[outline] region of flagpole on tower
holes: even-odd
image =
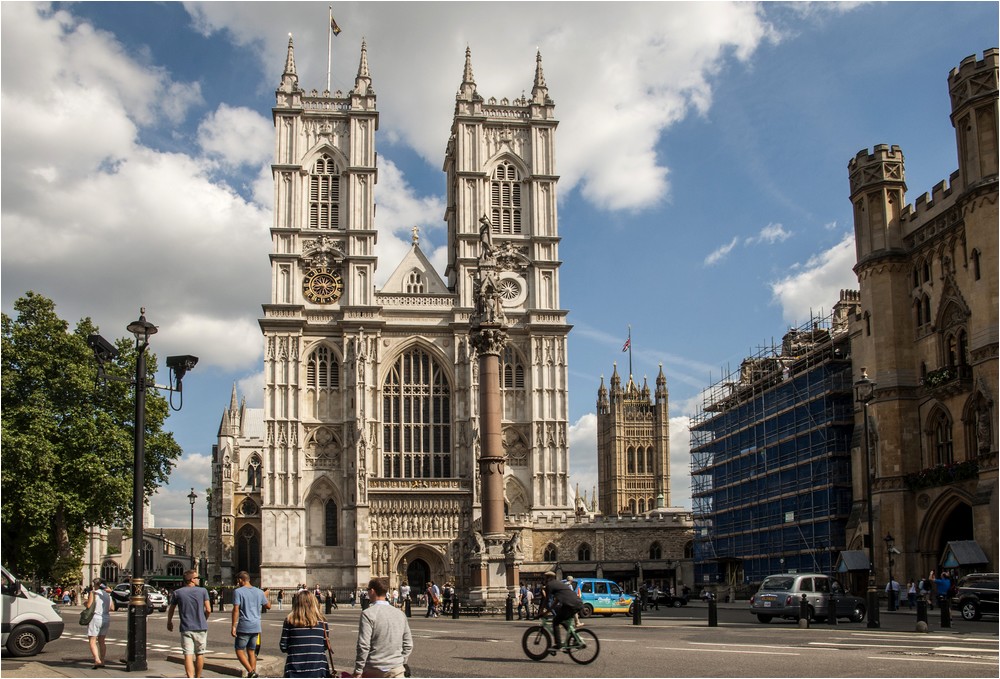
[[[632,374],[632,356],[631,333],[631,326],[629,323],[628,328],[628,336],[629,358],[629,376],[631,380]]]
[[[329,8],[328,37],[328,66],[326,86],[326,91],[329,92],[331,87],[332,55],[332,42],[334,21],[332,14],[332,4]]]

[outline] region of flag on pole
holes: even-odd
[[[631,341],[631,338],[629,337],[624,344],[622,348],[622,352],[625,352],[629,350]]]
[[[332,15],[330,19],[331,23],[330,27],[332,31],[333,35],[339,35],[341,29],[338,25]]]

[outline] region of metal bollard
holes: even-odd
[[[800,626],[808,627],[810,615],[809,614],[809,608],[807,596],[804,592],[801,597],[799,608],[799,622]],[[803,626],[802,621],[806,621]]]
[[[460,615],[460,603],[457,596],[453,599],[452,610],[452,619],[459,619]]]
[[[917,622],[928,623],[927,602],[921,597],[917,602],[916,608],[916,612]]]
[[[951,628],[951,620],[950,603],[947,597],[939,597],[940,613],[940,623],[942,628]]]
[[[332,613],[332,600],[331,596],[327,596],[325,602],[325,613],[328,615]]]
[[[827,621],[828,625],[835,626],[839,623],[837,622],[836,609],[836,597],[832,593],[828,600],[828,612]]]
[[[637,598],[632,600],[632,623],[635,627],[642,624],[641,604]]]
[[[506,621],[513,621],[513,598],[510,594],[506,599],[505,606],[505,617]]]
[[[412,615],[411,606],[411,602],[409,598],[407,598],[404,603],[404,608],[405,616],[409,619]]]
[[[717,603],[715,598],[713,595],[708,601],[708,627],[718,627],[718,620]]]

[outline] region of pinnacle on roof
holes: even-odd
[[[541,104],[546,103],[548,92],[543,73],[541,56],[540,51],[536,51],[536,66],[532,91],[532,98],[534,103]]]
[[[465,61],[463,73],[463,80],[458,92],[458,97],[463,98],[470,99],[474,97],[476,93],[476,85],[472,69],[471,60],[471,48],[467,46],[465,56]]]
[[[360,60],[353,93],[361,95],[366,95],[373,94],[371,83],[371,78],[368,65],[366,39],[362,39]]]
[[[294,48],[292,34],[289,33],[286,61],[284,69],[284,75],[297,75],[294,58]]]
[[[236,412],[238,405],[238,397],[236,383],[234,382],[232,389],[231,399],[230,404],[230,411]]]
[[[292,36],[290,32],[288,43],[286,59],[283,73],[281,79],[279,90],[286,93],[291,93],[298,90],[298,80],[294,58],[294,48]]]

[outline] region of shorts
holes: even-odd
[[[235,638],[234,646],[236,650],[255,650],[256,648],[259,632],[253,632],[247,633],[237,632],[237,636]]]
[[[105,614],[95,614],[88,625],[87,632],[88,637],[102,637],[107,636],[111,620],[109,615]]]
[[[206,652],[207,644],[207,630],[193,630],[181,632],[181,636],[183,655],[202,655]]]

